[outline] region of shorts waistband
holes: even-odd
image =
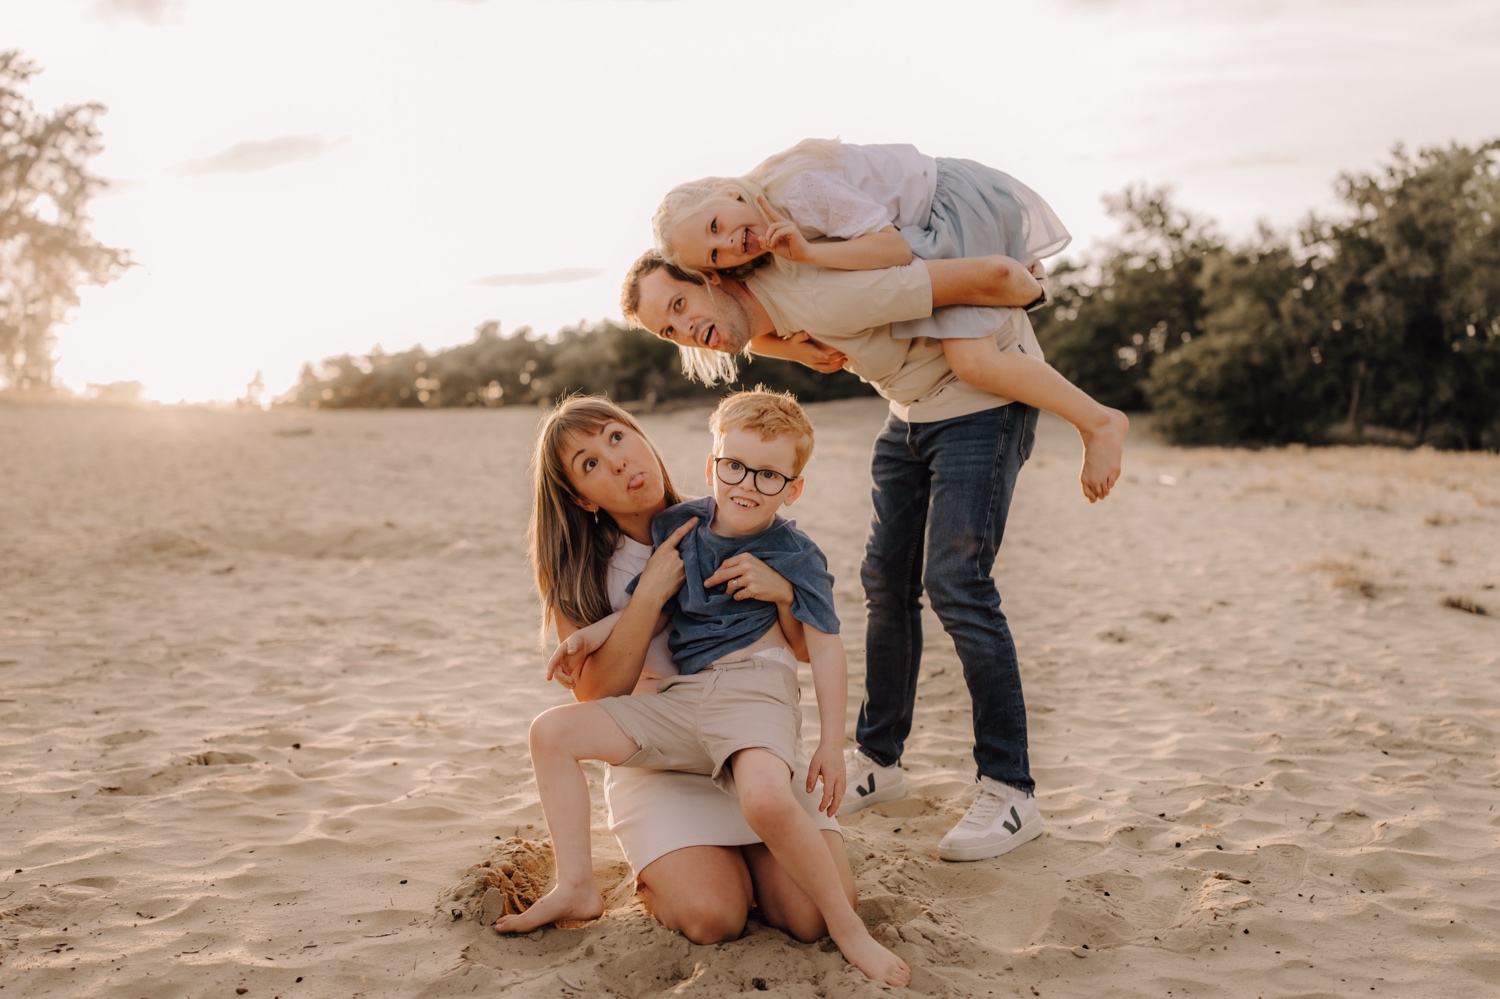
[[[743,659],[727,661],[722,660],[705,667],[705,671],[714,670],[714,671],[746,668],[764,663],[768,661],[787,667],[795,673],[798,668],[796,659],[789,649],[782,647],[771,647],[756,652]]]

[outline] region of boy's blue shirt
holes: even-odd
[[[658,545],[689,518],[698,517],[700,522],[678,543],[687,579],[676,595],[664,609],[670,614],[673,630],[668,644],[680,673],[695,673],[715,661],[758,640],[779,619],[776,604],[757,600],[734,600],[724,583],[707,589],[702,583],[727,559],[748,551],[792,583],[794,594],[791,613],[798,620],[822,632],[833,634],[840,632],[832,594],[833,579],[822,551],[794,522],[778,516],[768,529],[750,537],[721,537],[710,530],[716,503],[711,495],[674,505],[656,516],[652,523],[653,543]],[[639,576],[626,588],[633,594]]]

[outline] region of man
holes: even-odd
[[[922,643],[920,598],[925,586],[936,614],[952,637],[971,693],[980,791],[963,819],[941,840],[940,855],[949,861],[997,857],[1038,836],[1041,830],[1027,754],[1025,710],[1015,649],[991,574],[1017,475],[1033,444],[1037,411],[967,385],[952,374],[939,342],[926,338],[902,340],[891,337],[888,323],[928,315],[933,308],[961,304],[995,306],[993,321],[1000,347],[1042,356],[1033,331],[1021,308],[1045,298],[1036,279],[1015,261],[1000,257],[922,261],[878,272],[768,266],[739,279],[710,274],[705,282],[648,252],[628,274],[621,302],[628,321],[684,346],[736,354],[753,344],[757,352],[786,353],[775,339],[810,335],[889,400],[892,411],[873,448],[872,465],[874,514],[861,574],[867,600],[866,693],[856,730],[857,748],[846,755],[848,793],[841,814],[904,796],[904,777],[899,762],[912,722]]]

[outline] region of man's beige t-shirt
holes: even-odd
[[[890,401],[892,414],[906,422],[936,422],[1008,404],[1012,401],[965,384],[952,373],[939,340],[925,337],[898,339],[890,335],[890,322],[927,317],[932,313],[932,290],[926,263],[916,260],[906,266],[877,270],[841,270],[805,265],[787,269],[774,265],[761,268],[744,282],[765,309],[781,337],[803,332],[848,356],[847,367]],[[1039,358],[1043,355],[1025,311],[1021,309],[994,309],[1000,346]]]

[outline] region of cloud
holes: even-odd
[[[319,136],[283,136],[274,139],[243,141],[211,156],[186,161],[177,167],[178,172],[189,174],[248,173],[266,171],[291,164],[320,158],[347,142],[347,138],[329,140]]]
[[[97,0],[93,9],[94,15],[109,18],[136,18],[148,24],[156,25],[180,21],[185,0]]]
[[[601,276],[606,272],[601,268],[580,268],[574,267],[542,272],[534,272],[511,274],[498,274],[476,279],[471,283],[475,285],[493,287],[532,286],[538,285],[571,283],[594,279]]]

